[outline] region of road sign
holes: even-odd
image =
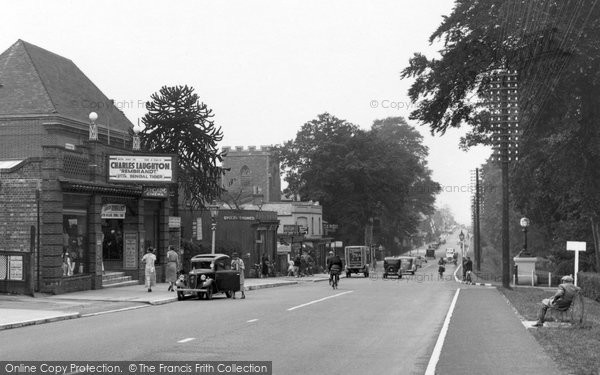
[[[579,268],[579,252],[582,251],[586,251],[586,242],[578,241],[567,241],[567,243],[566,247],[568,251],[575,251],[575,255],[574,276],[574,284],[577,285],[577,276]]]

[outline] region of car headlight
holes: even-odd
[[[206,275],[202,274],[204,275],[201,275],[200,279],[202,280],[200,281],[205,281],[206,279]]]

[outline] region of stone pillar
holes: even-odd
[[[537,276],[535,273],[535,264],[537,260],[537,257],[514,257],[513,259],[518,268],[518,285],[532,285],[532,273],[533,275],[533,285],[537,285]]]
[[[88,268],[92,276],[92,289],[98,289],[102,288],[103,262],[103,236],[101,222],[102,196],[98,195],[93,195],[90,200],[90,206],[88,212],[88,227],[89,241],[88,245],[89,255]]]

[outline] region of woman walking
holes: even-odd
[[[156,257],[154,254],[154,249],[151,247],[149,247],[146,254],[143,256],[142,261],[145,265],[145,285],[149,291],[147,292],[152,292],[152,286],[154,286],[156,282],[156,276],[155,267]]]
[[[179,254],[175,251],[174,247],[170,245],[168,249],[169,249],[166,256],[167,257],[166,276],[166,280],[169,284],[168,291],[174,291],[174,284],[177,280],[178,274],[177,276],[177,271],[180,269],[179,264]]]
[[[239,253],[235,252],[232,255],[233,260],[232,258],[231,267],[232,269],[240,272],[240,287],[241,295],[242,293],[241,299],[245,299],[244,284],[244,270],[245,268],[243,260],[239,258],[238,254]],[[235,291],[232,291],[233,299],[237,298],[235,296]]]

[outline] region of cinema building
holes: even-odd
[[[143,283],[143,264],[139,261],[148,246],[158,248],[157,280],[165,280],[162,273],[167,245],[179,240],[178,221],[171,217],[170,190],[176,180],[173,165],[177,162],[173,156],[144,154],[134,150],[133,125],[115,105],[79,69],[72,61],[26,42],[19,40],[0,55],[0,292],[29,293],[37,292],[56,293],[102,288],[119,282]]]

